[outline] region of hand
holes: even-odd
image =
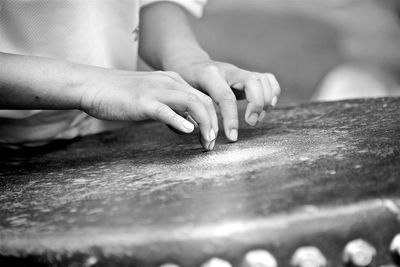
[[[137,72],[109,70],[89,74],[84,86],[85,90],[81,97],[80,108],[88,114],[100,119],[111,120],[132,120],[137,121],[150,118],[161,121],[184,133],[189,133],[193,131],[194,125],[186,119],[181,116],[185,114],[189,115],[196,121],[199,126],[201,135],[201,142],[204,148],[211,150],[215,144],[215,140],[218,130],[218,123],[215,109],[211,98],[187,84],[178,74],[171,72]]]
[[[236,99],[232,89],[244,91],[248,102],[245,114],[245,120],[249,125],[254,126],[265,117],[265,111],[268,106],[275,106],[278,100],[281,89],[274,75],[270,73],[259,73],[243,70],[231,64],[206,60],[188,63],[175,62],[170,68],[177,72],[193,86],[210,95],[219,107],[223,118],[224,131],[227,138],[232,141],[236,141],[238,134],[238,119]]]

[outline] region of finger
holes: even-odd
[[[209,149],[209,146],[212,140],[216,138],[214,130],[212,128],[211,122],[211,118],[209,114],[205,105],[201,102],[199,98],[196,94],[188,93],[183,91],[173,90],[168,90],[162,95],[158,97],[159,101],[169,106],[173,109],[184,112],[187,111],[199,125],[201,136],[201,142],[204,148]]]
[[[268,79],[269,83],[272,89],[272,94],[271,105],[274,106],[275,106],[278,101],[279,98],[281,93],[281,88],[276,78],[273,74],[269,73],[264,74],[268,77]]]
[[[275,76],[271,73],[256,73],[247,71],[239,68],[233,65],[229,65],[225,71],[228,83],[236,90],[244,90],[245,85],[247,80],[255,74],[262,78],[261,80],[263,83],[264,91],[264,95],[268,97],[270,95],[267,93],[265,94],[267,87],[271,88],[272,96],[270,100],[266,99],[265,104],[270,104],[271,106],[275,106],[279,98],[281,91],[280,86]]]
[[[187,133],[180,131],[177,129],[167,124],[166,125],[167,127],[175,133],[179,135],[183,135]]]
[[[249,103],[248,103],[245,114],[245,121],[250,125],[254,126],[265,117],[265,112],[264,110],[271,100],[271,94],[270,90],[269,81],[262,76],[261,74],[247,71],[239,68],[233,65],[227,65],[225,72],[228,82],[234,89],[245,92],[245,96]]]
[[[195,94],[203,104],[204,105],[205,105],[211,119],[211,122],[212,128],[214,132],[215,138],[218,134],[218,119],[213,100],[208,96],[198,90],[194,88],[181,77],[178,73],[171,71],[162,72],[175,81],[181,84],[181,86],[176,86],[170,89],[172,89],[184,91],[193,94]],[[186,119],[192,122],[196,127],[197,125],[198,127],[197,122],[193,121],[190,120],[193,119],[190,115]]]
[[[189,113],[187,113],[185,117],[185,119],[192,123],[195,127],[198,127],[199,125],[197,123]]]
[[[151,118],[165,123],[166,124],[171,126],[179,131],[183,132],[184,133],[189,133],[193,131],[195,126],[176,113],[168,106],[162,103],[158,102],[152,102],[154,103],[150,103],[147,107],[147,115]]]
[[[270,98],[270,96],[265,96],[264,88],[262,80],[258,75],[253,75],[246,81],[244,90],[245,90],[248,103],[245,114],[245,121],[250,125],[255,126],[257,123],[262,112],[264,108],[265,98]],[[271,93],[267,92],[269,95]]]
[[[271,103],[273,96],[272,88],[271,84],[267,75],[259,74],[260,79],[262,86],[264,94],[264,108],[266,109]]]
[[[191,117],[189,113],[186,112],[182,114],[178,114],[194,125],[194,127],[198,127],[198,125],[196,121]],[[183,132],[182,132],[171,126],[167,124],[166,124],[168,128],[177,134],[182,135],[187,134]]]
[[[254,126],[265,117],[265,112],[264,110],[271,100],[271,87],[269,84],[268,78],[258,73],[250,72],[236,67],[230,64],[229,69],[225,70],[228,80],[232,87],[238,90],[244,90],[246,98],[249,102],[246,109],[245,116],[245,121],[250,125]]]
[[[219,128],[218,123],[218,119],[216,111],[214,105],[214,101],[208,96],[199,91],[197,91],[196,95],[198,95],[198,97],[203,104],[205,106],[210,118],[211,118],[211,126],[214,132],[214,137],[211,141],[215,140],[218,135]]]
[[[211,125],[215,135],[216,137],[218,134],[219,129],[218,124],[218,120],[217,113],[215,109],[214,102],[211,98],[198,90],[195,89],[189,86],[190,87],[187,87],[183,88],[184,91],[192,94],[195,94],[203,104],[208,112],[211,119]]]
[[[217,67],[212,67],[204,72],[204,76],[200,79],[199,83],[202,89],[208,93],[217,104],[219,106],[223,119],[224,131],[227,138],[231,141],[237,141],[238,133],[238,114],[237,107],[236,98],[232,91],[232,90],[224,78],[219,72]]]

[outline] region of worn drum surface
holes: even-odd
[[[93,266],[158,266],[168,262],[181,266],[200,266],[209,260],[207,266],[228,266],[216,261],[209,261],[212,257],[224,260],[234,266],[268,266],[248,263],[252,259],[273,257],[279,266],[301,265],[301,248],[311,246],[307,253],[325,258],[326,262],[307,266],[338,266],[352,258],[351,251],[357,245],[369,243],[374,266],[393,264],[389,251],[390,243],[400,230],[400,98],[358,100],[278,108],[269,112],[266,120],[255,129],[241,124],[238,143],[228,143],[221,132],[213,152],[203,152],[195,135],[178,136],[159,123],[149,123],[115,132],[88,137],[64,145],[54,144],[42,149],[30,150],[22,153],[3,151],[0,167],[0,264],[18,265]],[[254,250],[268,251],[270,255],[245,253]]]

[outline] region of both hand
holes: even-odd
[[[254,126],[263,119],[268,106],[275,106],[280,94],[280,87],[274,76],[268,73],[264,74],[251,72],[240,69],[233,65],[225,63],[209,61],[203,61],[190,64],[182,65],[173,72],[137,72],[113,70],[105,70],[93,72],[86,81],[80,103],[80,108],[87,113],[99,119],[112,120],[131,120],[138,121],[148,119],[152,119],[161,121],[183,133],[193,132],[194,124],[199,124],[202,146],[209,150],[213,149],[218,131],[218,122],[214,102],[218,105],[222,115],[225,135],[230,141],[236,141],[238,136],[238,116],[236,98],[232,89],[244,91],[248,102],[245,114],[245,121],[250,125]]]

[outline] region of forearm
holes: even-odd
[[[83,78],[81,71],[84,67],[80,65],[45,58],[15,55],[12,54],[0,53],[0,109],[75,109],[79,108],[82,91],[81,87]]]
[[[185,11],[177,5],[170,3],[164,3],[162,2],[150,5],[142,9],[141,14],[140,54],[143,59],[153,67],[157,69],[170,70],[173,62],[184,60],[189,60],[193,61],[210,59],[208,55],[200,46],[194,35],[187,19]]]

